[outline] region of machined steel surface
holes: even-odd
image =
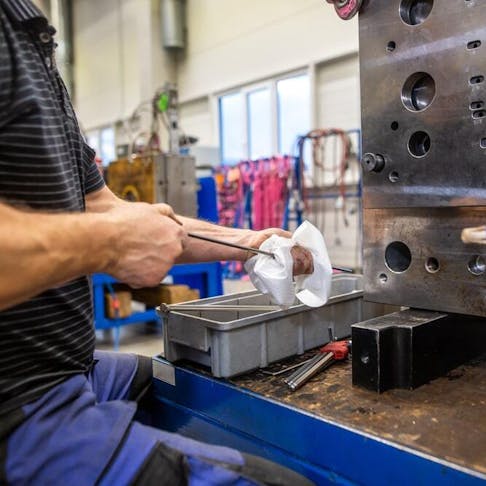
[[[462,228],[478,226],[486,221],[486,3],[478,0],[369,0],[363,4],[360,14],[360,58],[362,107],[364,208],[364,269],[366,298],[373,301],[446,312],[486,316],[486,247],[462,244],[460,237]]]
[[[197,213],[197,199],[198,183],[196,177],[195,158],[188,156],[165,154],[156,154],[126,159],[121,159],[111,163],[107,169],[107,175],[108,185],[113,192],[123,199],[136,202],[159,203],[169,203],[177,214],[196,217]]]
[[[334,360],[334,357],[332,353],[319,353],[312,358],[309,362],[305,364],[290,376],[284,380],[284,381],[293,392],[303,386],[308,381],[317,374],[331,365]]]
[[[408,309],[357,324],[352,327],[353,352],[352,356],[353,364],[352,374],[353,384],[378,392],[383,392],[391,388],[413,389],[443,375],[467,360],[486,352],[486,327],[482,319],[475,317],[413,309]]]
[[[372,171],[364,173],[364,208],[460,206],[486,205],[486,2],[478,0],[368,0],[360,10],[360,67],[361,77],[363,154],[378,154],[385,158],[384,167],[379,172]]]
[[[482,245],[464,245],[460,239],[461,229],[468,226],[476,226],[486,221],[486,208],[401,208],[399,209],[380,209],[366,210],[365,243],[364,256],[365,290],[366,296],[369,300],[425,309],[481,316],[486,316],[486,256]]]
[[[156,194],[157,202],[165,202],[171,205],[176,213],[186,216],[197,216],[197,195],[198,186],[196,176],[195,160],[194,157],[175,154],[164,154],[156,158],[157,177],[158,175],[157,185],[154,189]]]

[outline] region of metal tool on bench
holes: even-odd
[[[224,312],[233,311],[241,312],[244,311],[254,311],[263,312],[278,311],[282,310],[281,307],[273,305],[244,305],[240,304],[236,305],[218,305],[192,303],[182,304],[166,304],[162,303],[160,306],[160,311],[164,313],[168,313],[172,311],[178,311],[176,312],[185,311],[226,311]]]
[[[260,371],[264,374],[270,376],[278,376],[289,372],[297,368],[300,368],[312,360],[312,358],[308,358],[310,359],[307,359],[302,362],[287,366],[277,371],[270,371],[266,369],[261,369]]]
[[[348,358],[350,342],[347,340],[331,342],[320,349],[317,355],[305,364],[289,377],[284,380],[284,381],[292,391],[295,391],[301,387],[311,379],[315,375],[328,367],[336,361],[340,361]]]

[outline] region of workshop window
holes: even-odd
[[[95,150],[97,157],[101,159],[103,166],[106,166],[116,159],[115,136],[114,128],[111,126],[91,130],[86,133],[86,140],[89,146]]]
[[[234,93],[228,95],[222,96],[219,103],[220,119],[221,149],[222,159],[223,163],[230,164],[236,163],[247,157],[247,149],[244,98],[243,93]]]
[[[308,73],[276,79],[242,88],[219,97],[219,119],[221,158],[223,164],[233,164],[246,159],[255,159],[267,157],[278,154],[295,154],[295,143],[297,136],[307,133],[310,129],[311,121],[310,79]]]
[[[248,120],[249,150],[249,155],[251,159],[255,159],[272,155],[272,127],[271,104],[271,90],[268,88],[264,88],[253,91],[248,94]]]
[[[100,137],[100,147],[101,145],[100,157],[102,160],[104,167],[116,159],[115,144],[115,135],[113,127],[108,127],[101,130]]]
[[[279,80],[277,84],[278,112],[279,151],[279,153],[294,153],[295,149],[295,142],[298,136],[306,134],[311,128],[310,84],[309,81],[309,76],[307,74]]]

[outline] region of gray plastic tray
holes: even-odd
[[[307,350],[328,343],[330,328],[334,337],[340,339],[350,335],[352,324],[392,312],[394,307],[363,301],[363,284],[361,275],[334,275],[331,297],[326,305],[316,309],[297,303],[286,310],[271,310],[267,312],[243,311],[212,311],[211,306],[225,305],[271,305],[270,298],[257,291],[253,291],[198,300],[192,303],[209,305],[207,310],[193,311],[177,311],[177,305],[172,306],[172,310],[167,314],[158,309],[163,321],[165,358],[172,362],[183,359],[195,362],[209,367],[213,375],[219,377],[231,377],[261,367],[290,356],[303,353]]]

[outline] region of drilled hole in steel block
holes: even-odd
[[[473,110],[478,110],[484,108],[484,106],[485,106],[483,101],[475,101],[470,104],[470,109]]]
[[[379,279],[382,284],[385,284],[388,280],[388,276],[384,273],[383,273],[379,275]]]
[[[486,263],[483,257],[479,255],[475,255],[469,260],[468,265],[468,269],[470,273],[476,276],[479,276],[484,274],[486,270]]]
[[[486,138],[482,138],[480,141],[480,147],[484,149],[486,148]]]
[[[418,25],[424,22],[430,14],[432,10],[433,6],[433,0],[402,0],[400,6],[400,15],[403,21],[409,25]]]
[[[440,269],[440,265],[439,260],[433,257],[429,257],[431,258],[428,258],[425,264],[425,267],[426,271],[432,274],[437,273]]]
[[[429,136],[426,132],[420,131],[413,133],[409,141],[408,146],[410,153],[415,157],[423,157],[430,151],[431,141]]]
[[[397,121],[393,121],[390,126],[393,131],[399,130],[398,129],[399,127],[399,123]]]
[[[366,365],[370,362],[370,359],[369,354],[365,353],[360,356],[360,358],[361,362]]]
[[[395,41],[392,41],[388,42],[386,49],[389,52],[393,52],[396,48],[396,43]]]
[[[486,111],[484,110],[479,110],[474,112],[473,112],[472,116],[474,119],[478,119],[482,118],[486,116]]]
[[[402,242],[398,241],[394,241],[388,245],[385,251],[385,263],[388,268],[392,271],[396,273],[400,273],[404,272],[408,269],[410,265],[412,260],[412,256],[410,250],[406,244]]]
[[[405,107],[411,111],[424,111],[433,101],[436,94],[436,87],[434,79],[428,73],[418,72],[411,75],[406,81],[402,89],[402,101]]]
[[[467,49],[470,50],[476,49],[480,47],[481,45],[481,41],[479,40],[474,40],[476,41],[472,41],[467,44]]]
[[[390,182],[395,183],[399,181],[399,173],[396,171],[392,171],[391,173],[390,171],[389,178]]]
[[[479,84],[483,82],[484,82],[484,76],[482,75],[476,75],[478,76],[473,76],[470,80],[470,84],[473,85]]]

